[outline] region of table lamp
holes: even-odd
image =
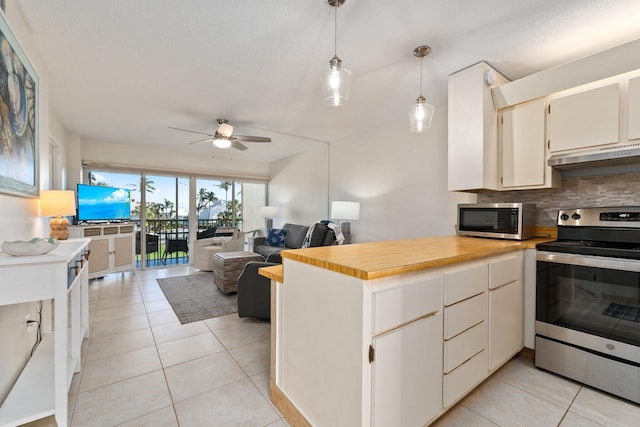
[[[342,201],[332,201],[331,208],[331,218],[334,219],[340,220],[340,227],[345,240],[345,244],[351,243],[350,228],[350,220],[359,220],[360,203],[356,202]]]
[[[261,215],[265,220],[266,235],[273,227],[273,218],[277,217],[279,210],[278,206],[265,206],[260,208]]]
[[[59,240],[66,240],[69,236],[68,228],[69,222],[64,216],[76,214],[75,195],[73,191],[67,190],[46,190],[41,192],[40,199],[41,216],[51,216],[50,225],[51,231],[49,236]]]

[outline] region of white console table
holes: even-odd
[[[73,374],[81,370],[81,347],[83,339],[89,335],[88,295],[88,276],[87,249],[90,239],[83,238],[61,241],[56,249],[44,255],[15,257],[0,253],[0,306],[37,301],[43,301],[41,325],[42,329],[42,340],[29,360],[0,409],[0,427],[16,426],[55,414],[58,426],[68,426],[68,393]],[[46,301],[55,301],[54,313],[52,317],[51,304]]]

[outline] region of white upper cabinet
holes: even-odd
[[[453,191],[468,191],[482,189],[498,189],[497,112],[493,103],[491,88],[509,81],[485,63],[480,63],[449,76],[448,133],[448,190]]]
[[[498,117],[499,129],[500,163],[502,174],[500,182],[500,189],[508,190],[528,188],[546,188],[559,185],[560,178],[557,172],[547,165],[548,153],[545,134],[545,112],[546,104],[544,100],[536,100],[501,110]]]
[[[580,149],[611,144],[618,142],[619,118],[619,100],[620,92],[618,83],[617,83],[550,100],[548,115],[550,151],[556,152]]]
[[[640,139],[640,77],[629,80],[628,93],[628,140]]]

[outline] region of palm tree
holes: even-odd
[[[204,188],[200,188],[197,197],[197,204],[196,208],[197,214],[203,209],[209,206],[214,202],[218,200],[213,191],[208,191]]]
[[[174,213],[174,203],[168,199],[164,199],[164,213],[167,218],[172,218]]]
[[[242,221],[242,204],[238,200],[234,199],[233,201],[228,201],[226,204],[226,209],[218,214],[218,218],[223,225],[229,226],[236,225]],[[235,224],[233,224],[234,216],[235,212]]]
[[[153,193],[157,190],[156,189],[153,184],[154,184],[154,181],[149,179],[148,177],[145,177],[145,181],[144,186],[146,192],[149,193]],[[139,183],[135,184],[128,184],[128,186],[130,186],[136,191],[140,191],[141,187],[141,184],[142,178]]]
[[[232,186],[232,182],[226,181],[222,181],[224,182],[220,182],[217,187],[221,189],[225,190],[225,201],[228,201],[228,192],[229,190]]]
[[[90,185],[99,186],[107,186],[107,183],[102,181],[97,181],[97,177],[91,172],[89,174]]]

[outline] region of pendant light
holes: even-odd
[[[430,53],[431,49],[429,46],[424,45],[416,47],[413,51],[413,56],[420,58],[420,94],[415,103],[410,106],[410,114],[411,130],[414,132],[422,132],[429,128],[430,128],[434,110],[434,106],[426,102],[426,100],[422,94],[422,70],[424,57]]]
[[[351,82],[352,74],[347,68],[342,65],[342,61],[337,55],[337,14],[338,8],[347,0],[327,0],[328,4],[335,9],[334,24],[334,56],[329,62],[329,66],[324,70],[321,76],[321,84],[326,103],[331,106],[342,106],[348,99]]]

